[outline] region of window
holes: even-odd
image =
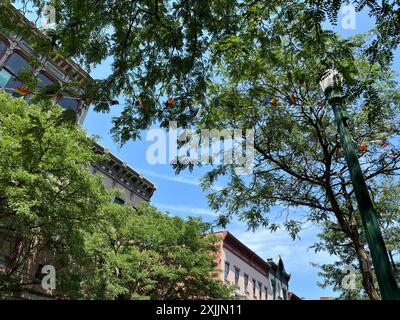
[[[262,283],[260,282],[258,282],[259,290],[259,298],[261,301],[262,297]]]
[[[265,293],[265,300],[268,300],[268,289],[265,285],[264,289]]]
[[[225,262],[224,276],[224,280],[227,281],[228,279],[229,273],[229,269],[230,265],[229,262]]]
[[[253,296],[256,296],[256,280],[254,279],[252,279],[253,287]]]
[[[9,58],[6,63],[5,66],[8,70],[16,76],[23,70],[33,71],[32,70],[32,68],[28,61],[19,54],[17,53],[13,53]]]
[[[287,293],[286,289],[282,289],[283,293],[283,300],[287,300]]]
[[[273,300],[277,299],[276,298],[276,283],[275,279],[272,279],[271,282],[272,289],[273,295]]]
[[[244,288],[245,292],[248,292],[248,286],[249,278],[248,274],[244,273]]]
[[[56,85],[54,81],[49,78],[45,73],[41,72],[40,72],[38,76],[38,86],[41,88],[51,87]]]
[[[0,87],[2,88],[7,87],[7,85],[10,81],[12,79],[13,75],[5,69],[2,69],[0,72]]]
[[[240,269],[236,267],[235,268],[235,285],[238,286],[239,284]]]
[[[0,57],[3,55],[7,48],[7,44],[2,40],[0,38]]]
[[[0,87],[7,88],[13,96],[19,97],[20,95],[12,90],[14,88],[22,88],[24,87],[22,83],[18,78],[19,73],[24,70],[32,71],[32,67],[29,64],[27,60],[23,58],[19,53],[13,53],[7,61],[3,69],[0,70]]]
[[[62,107],[66,109],[71,109],[75,111],[78,107],[78,100],[74,98],[63,96],[58,102],[58,104]]]
[[[282,300],[281,291],[281,289],[280,282],[277,282],[276,285],[276,295],[278,299],[278,300]]]
[[[114,203],[120,205],[124,205],[125,203],[126,202],[122,199],[117,197],[117,198],[114,199]]]

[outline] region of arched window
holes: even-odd
[[[22,70],[25,70],[32,71],[32,67],[27,60],[23,56],[18,53],[15,52],[8,58],[5,64],[5,68],[7,68],[10,72],[14,74],[14,76],[18,76]]]
[[[0,71],[0,87],[6,88],[6,90],[9,90],[12,95],[16,96],[20,96],[19,94],[12,91],[12,89],[19,88],[23,88],[23,83],[19,80],[18,76],[22,70],[32,71],[32,67],[27,60],[20,54],[15,52],[8,58],[4,66]]]

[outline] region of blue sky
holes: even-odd
[[[195,169],[193,173],[185,172],[176,177],[170,166],[166,165],[149,165],[146,160],[146,151],[152,142],[146,142],[145,138],[146,132],[143,132],[143,139],[139,141],[132,141],[119,148],[113,141],[109,132],[112,127],[112,117],[117,116],[121,111],[123,107],[114,107],[110,113],[97,113],[92,110],[88,113],[84,126],[90,135],[101,135],[100,143],[156,184],[158,188],[153,197],[151,202],[159,209],[181,217],[194,216],[199,216],[208,221],[214,220],[216,216],[207,206],[206,192],[201,189],[198,182],[202,175],[207,171],[203,168]],[[283,229],[273,233],[266,230],[260,229],[255,232],[247,232],[244,224],[234,221],[228,227],[229,231],[264,259],[271,257],[276,258],[280,255],[283,259],[287,271],[292,274],[289,286],[289,291],[293,291],[298,295],[308,299],[318,299],[322,296],[336,296],[331,288],[323,289],[317,286],[318,276],[318,269],[311,266],[309,262],[326,263],[332,262],[335,258],[324,252],[316,254],[309,247],[317,240],[318,228],[310,225],[300,233],[300,239],[293,240]],[[344,14],[339,14],[338,27],[333,27],[326,23],[326,27],[331,28],[345,37],[368,31],[374,23],[365,12],[356,14],[356,30],[344,30],[341,26],[341,19]],[[106,61],[90,73],[96,79],[106,78],[110,71],[110,61]],[[394,68],[399,72],[400,55],[398,50],[395,55]],[[272,209],[272,215],[279,213],[279,208]],[[299,214],[306,215],[306,210],[299,209]]]

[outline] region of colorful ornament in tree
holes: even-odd
[[[168,107],[173,107],[175,104],[175,102],[173,98],[169,98],[167,101],[162,104],[164,110],[165,109]]]
[[[271,105],[273,106],[277,106],[276,105],[278,101],[276,98],[273,98],[271,101]]]
[[[366,152],[367,152],[367,145],[366,144],[362,144],[359,149],[361,150],[359,151]]]
[[[382,150],[389,146],[390,144],[386,141],[380,146],[380,150],[381,148]]]
[[[268,106],[272,99],[269,97],[268,97],[265,99],[264,106]]]
[[[392,150],[392,153],[388,156],[391,157],[395,157],[399,155],[399,152],[394,150]]]
[[[297,100],[294,94],[292,94],[287,96],[286,97],[287,101],[288,101],[290,106],[295,105],[297,105]]]

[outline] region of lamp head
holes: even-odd
[[[321,88],[323,91],[329,102],[333,99],[337,99],[342,97],[342,93],[343,77],[337,70],[333,69],[328,69],[321,78],[320,83]]]

